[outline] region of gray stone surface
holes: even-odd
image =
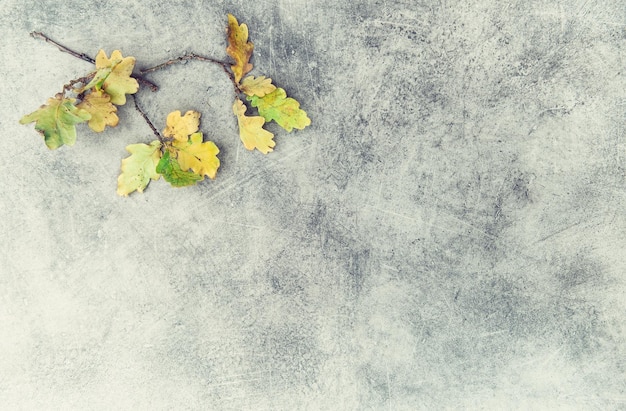
[[[626,9],[622,0],[522,0],[311,2],[306,0],[215,2],[2,0],[0,7],[2,161],[0,165],[0,402],[2,409],[49,410],[263,410],[626,409],[625,233],[626,97],[625,91]],[[189,50],[225,59],[224,28],[228,11],[247,23],[255,46],[255,73],[270,75],[308,110],[313,126],[290,134],[276,129],[276,150],[268,156],[242,149],[231,110],[232,88],[219,68],[193,61],[149,76],[162,87],[157,94],[143,89],[138,98],[160,128],[168,111],[196,109],[203,113],[201,128],[221,147],[219,178],[191,188],[173,189],[162,180],[151,184],[144,194],[116,197],[115,182],[126,144],[151,141],[151,132],[130,104],[120,110],[120,126],[98,135],[81,126],[76,146],[49,152],[32,126],[20,126],[17,119],[41,105],[66,82],[91,70],[91,66],[28,36],[35,29],[87,54],[120,49],[145,68]]]

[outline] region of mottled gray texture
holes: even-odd
[[[626,95],[625,91],[626,9],[622,0],[322,1],[307,0],[212,2],[3,0],[0,6],[2,162],[0,208],[0,402],[2,409],[255,410],[595,409],[626,409],[626,330],[625,235]],[[191,50],[225,59],[224,27],[228,11],[248,23],[255,48],[255,74],[267,74],[303,104],[313,122],[309,128],[289,134],[276,128],[276,150],[268,156],[244,150],[238,139],[230,85],[221,69],[194,61],[149,76],[162,87],[158,94],[143,90],[138,97],[160,129],[169,111],[196,109],[203,113],[201,127],[221,148],[218,179],[177,190],[159,180],[143,193],[120,199],[114,191],[126,144],[151,141],[151,132],[129,104],[120,110],[120,127],[98,135],[81,126],[77,145],[50,152],[31,126],[20,126],[17,120],[57,92],[64,83],[89,71],[91,66],[28,36],[37,29],[83,52],[120,49],[146,67]]]

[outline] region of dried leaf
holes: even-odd
[[[220,162],[217,156],[219,150],[215,144],[211,141],[203,142],[203,137],[202,133],[198,132],[191,135],[188,142],[174,141],[172,146],[177,149],[177,159],[181,169],[186,171],[190,169],[198,175],[205,175],[214,180],[217,170],[220,166]]]
[[[271,78],[267,78],[264,76],[260,76],[256,78],[253,76],[248,76],[241,81],[241,86],[240,88],[246,95],[251,96],[263,97],[267,94],[273,92],[276,88],[272,83]]]
[[[239,24],[237,20],[232,14],[228,14],[228,30],[227,34],[228,40],[228,46],[226,50],[229,55],[235,60],[235,64],[231,66],[233,72],[235,77],[235,81],[238,83],[245,74],[252,70],[253,66],[249,61],[254,48],[253,43],[248,42],[248,28],[245,23]]]
[[[151,180],[158,180],[160,176],[156,169],[158,163],[161,157],[161,143],[155,139],[150,145],[142,144],[135,144],[129,145],[125,148],[132,155],[122,160],[121,173],[118,179],[117,194],[121,196],[127,196],[134,191],[142,192]]]
[[[126,101],[126,94],[133,94],[137,92],[139,87],[137,80],[131,77],[135,62],[135,57],[123,57],[119,50],[113,51],[109,60],[104,50],[100,50],[96,57],[96,65],[97,71],[92,81],[82,88],[82,90],[87,90],[91,88],[98,90],[102,89],[111,96],[111,103],[118,105],[123,105]]]
[[[311,124],[311,122],[305,111],[299,108],[299,104],[295,99],[286,97],[285,89],[278,88],[271,93],[267,94],[263,97],[253,96],[247,97],[253,107],[258,108],[259,113],[268,122],[273,120],[290,133],[293,128],[302,129]]]
[[[31,122],[35,122],[35,129],[41,133],[44,137],[45,144],[51,149],[55,149],[65,144],[70,146],[74,144],[76,140],[76,129],[75,125],[89,120],[92,116],[88,112],[74,105],[75,99],[64,98],[59,94],[54,98],[48,99],[47,105],[42,105],[39,109],[34,112],[24,116],[20,120],[20,124],[26,124]]]
[[[240,133],[240,137],[246,149],[250,150],[254,150],[255,148],[265,154],[273,150],[275,143],[273,139],[274,134],[270,132],[262,128],[262,127],[265,122],[264,118],[259,116],[245,116],[246,107],[240,99],[237,98],[233,106],[233,113],[237,116]]]
[[[98,90],[95,90],[88,94],[87,94],[81,103],[76,106],[80,109],[83,109],[92,115],[88,123],[89,127],[96,132],[102,132],[107,125],[112,127],[117,126],[119,119],[116,113],[117,109],[116,106],[111,103],[111,98],[108,94]]]
[[[179,141],[185,142],[188,140],[188,136],[198,131],[199,125],[200,113],[196,111],[187,111],[184,116],[181,116],[181,111],[177,110],[168,114],[166,122],[166,127],[163,131],[163,135],[167,137],[172,137]]]

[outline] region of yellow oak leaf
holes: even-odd
[[[117,126],[119,119],[116,113],[117,109],[116,106],[111,103],[111,97],[107,94],[100,90],[95,90],[88,94],[87,94],[81,103],[77,105],[77,108],[84,110],[91,114],[91,118],[88,122],[89,127],[96,132],[102,132],[107,125],[113,127]]]
[[[148,145],[144,144],[135,144],[129,145],[125,148],[132,155],[122,160],[121,173],[118,179],[117,194],[121,196],[127,196],[134,191],[142,192],[151,180],[158,180],[161,174],[157,172],[156,168],[161,158],[161,144],[157,139]]]
[[[247,95],[250,96],[264,97],[265,95],[273,92],[276,88],[272,83],[271,78],[267,78],[264,76],[260,76],[256,78],[253,76],[248,76],[242,80],[240,89]]]
[[[163,131],[163,135],[167,137],[172,137],[179,141],[186,142],[189,136],[197,131],[199,127],[199,121],[201,113],[194,111],[187,111],[183,117],[178,109],[177,110],[168,114],[166,122],[166,127]]]
[[[219,150],[215,144],[211,141],[203,142],[203,136],[201,132],[193,133],[189,138],[189,141],[173,141],[172,146],[177,149],[177,159],[181,169],[185,171],[190,169],[198,175],[205,175],[214,180],[217,170],[220,165],[220,161],[217,156]]]
[[[287,97],[285,90],[277,87],[274,91],[262,97],[254,95],[246,98],[251,102],[252,106],[257,108],[260,114],[268,122],[273,120],[287,131],[291,132],[293,128],[302,129],[311,124],[311,120],[308,117],[306,112],[300,108],[299,102],[292,98]]]
[[[237,98],[233,106],[233,113],[237,116],[240,133],[240,138],[245,148],[249,150],[254,150],[255,148],[264,154],[272,151],[275,144],[273,140],[274,134],[262,128],[262,127],[265,122],[265,118],[258,116],[245,116],[246,107],[240,99]]]
[[[133,94],[137,92],[139,87],[137,80],[131,77],[132,72],[135,64],[135,57],[123,57],[119,50],[112,51],[111,58],[107,57],[104,50],[100,50],[96,57],[96,65],[97,71],[94,79],[83,89],[88,89],[92,87],[103,90],[111,96],[111,103],[118,105],[123,105],[126,101],[126,94]]]
[[[238,83],[244,75],[252,70],[253,66],[249,61],[254,48],[253,43],[248,42],[248,28],[245,23],[239,24],[237,20],[232,14],[228,14],[228,29],[227,33],[228,41],[227,53],[235,60],[235,64],[231,66],[233,72],[235,77],[235,81]]]

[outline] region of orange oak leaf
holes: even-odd
[[[252,42],[248,42],[248,28],[245,23],[239,24],[237,20],[232,14],[228,14],[228,30],[227,34],[228,40],[228,46],[226,50],[229,56],[230,56],[235,60],[235,64],[231,66],[233,72],[235,77],[235,80],[238,84],[244,75],[252,70],[253,66],[249,61],[253,51],[254,46]]]

